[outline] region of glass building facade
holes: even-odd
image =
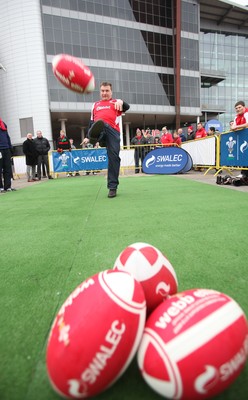
[[[242,35],[218,32],[211,32],[203,31],[200,36],[200,59],[201,65],[211,71],[222,70],[227,78],[217,85],[201,89],[202,102],[213,105],[222,104],[225,109],[225,113],[220,114],[218,118],[223,124],[224,130],[228,130],[230,121],[232,120],[235,114],[234,105],[238,100],[242,100],[248,102],[247,98],[248,88],[248,36]]]
[[[199,114],[200,110],[199,21],[199,6],[190,0],[181,2],[181,9],[182,20],[180,28],[182,30],[180,60],[176,59],[177,49],[175,0],[118,0],[114,1],[104,0],[41,0],[45,47],[48,64],[48,82],[51,106],[51,112],[55,103],[57,112],[59,104],[62,110],[71,102],[69,109],[76,111],[75,103],[82,103],[82,96],[69,91],[60,84],[53,76],[51,64],[54,55],[62,53],[70,54],[80,58],[89,66],[95,76],[97,87],[93,93],[87,96],[87,105],[99,99],[98,87],[101,81],[111,81],[115,97],[125,99],[131,106],[132,111],[131,120],[131,129],[147,124],[159,129],[166,124],[172,126],[175,120],[176,88],[180,85],[180,97],[181,117],[184,121]],[[177,73],[176,68],[178,62],[181,69],[180,79],[176,80]],[[83,112],[88,110],[85,103]]]
[[[172,70],[169,75],[167,68],[173,69],[173,39],[171,30],[172,24],[172,17],[171,2],[156,1],[157,5],[152,11],[153,2],[143,1],[120,1],[110,2],[106,0],[77,1],[53,0],[42,0],[42,4],[57,8],[59,15],[53,15],[43,12],[44,34],[47,54],[52,55],[63,53],[71,54],[84,60],[99,60],[105,67],[98,67],[90,66],[98,83],[104,80],[112,80],[116,97],[123,97],[130,103],[157,105],[174,105],[174,77]],[[76,101],[79,99],[75,95],[62,88],[54,80],[50,73],[49,86],[52,101]],[[150,25],[147,30],[138,29],[138,23]],[[86,100],[93,101],[98,97],[98,93],[94,93]],[[122,63],[118,69],[109,65],[112,63]],[[146,66],[144,70],[136,70],[135,65]],[[69,10],[73,10],[78,17],[72,18]],[[168,34],[164,32],[166,27],[170,28]],[[160,68],[160,72],[155,71],[154,67]],[[162,29],[154,29],[153,24]],[[130,27],[125,27],[127,20]],[[105,62],[110,63],[106,68]],[[64,16],[60,16],[62,9]]]

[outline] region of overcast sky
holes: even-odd
[[[248,5],[248,0],[229,0],[232,1],[234,3],[236,3],[240,5],[244,6]]]

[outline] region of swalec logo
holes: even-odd
[[[142,167],[144,172],[148,174],[175,174],[179,172],[185,172],[189,171],[192,167],[192,160],[190,156],[184,149],[176,147],[168,147],[166,148],[161,148],[153,150],[147,154],[143,162]]]

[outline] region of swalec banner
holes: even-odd
[[[98,170],[107,169],[108,163],[107,152],[105,148],[103,149],[89,149],[81,150],[63,151],[63,153],[53,152],[52,151],[53,169],[54,172],[68,172],[72,171],[93,170]]]
[[[159,148],[152,151],[147,154],[143,162],[142,167],[144,173],[151,174],[170,174],[183,173],[189,171],[192,167],[192,161],[191,157],[184,149],[177,147],[165,147],[163,148]]]
[[[221,135],[221,140],[220,149],[221,153],[220,160],[220,164],[224,166],[248,167],[248,128],[236,131],[232,131]]]

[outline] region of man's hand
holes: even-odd
[[[88,144],[89,143],[89,139],[88,138],[84,138],[81,144],[79,145]]]
[[[115,109],[119,111],[122,111],[123,109],[123,100],[119,99],[117,99],[117,101],[115,103]]]

